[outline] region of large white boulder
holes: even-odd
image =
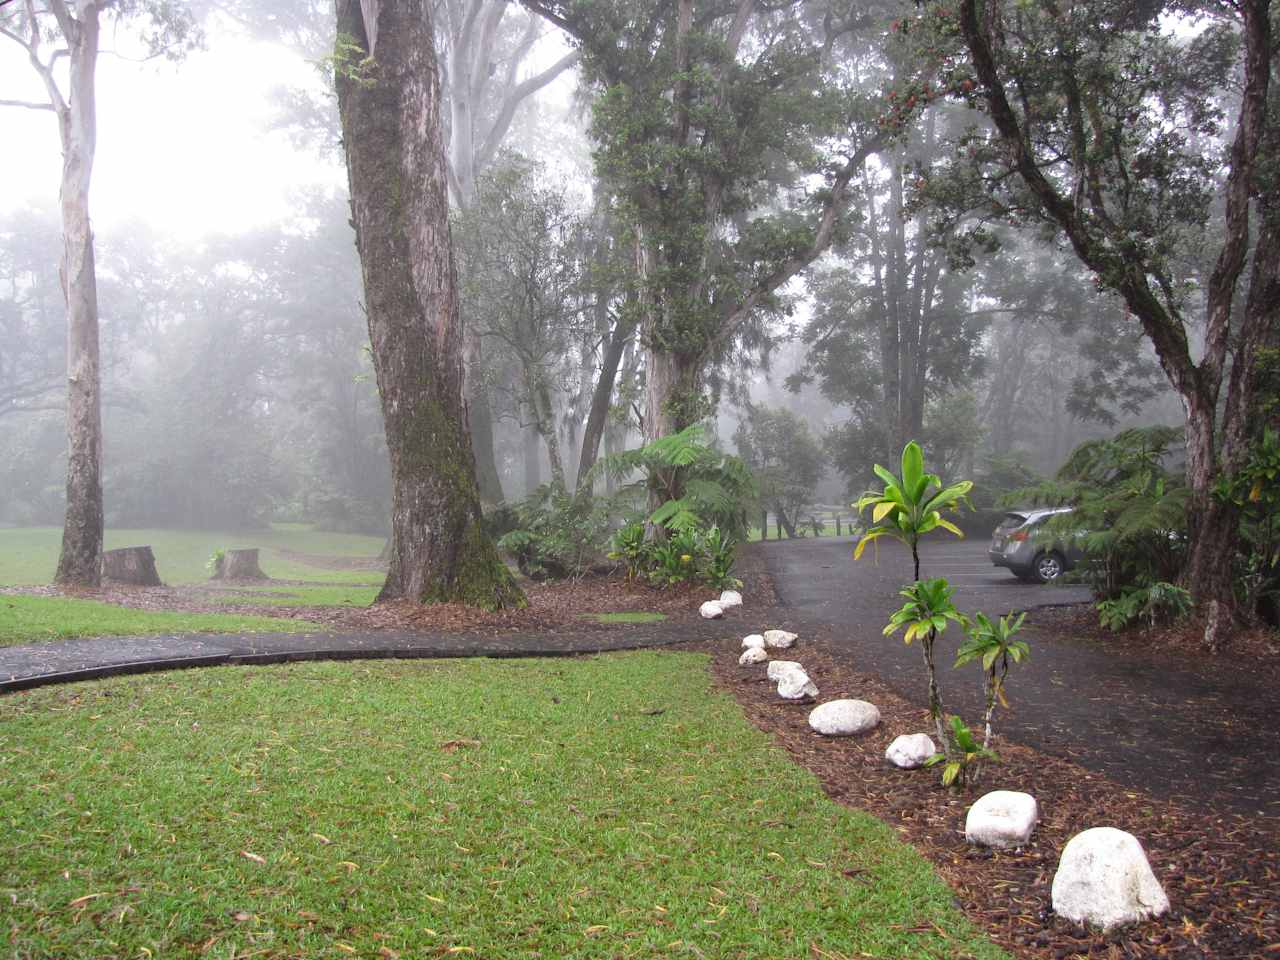
[[[1086,830],[1072,838],[1064,849],[1052,885],[1052,902],[1055,912],[1078,923],[1099,927],[1105,931],[1166,913],[1170,906],[1168,898],[1152,871],[1140,843],[1132,834],[1110,827],[1099,827]]]
[[[885,757],[894,766],[905,769],[914,769],[920,767],[937,752],[936,746],[930,737],[922,732],[917,734],[901,735],[892,741],[886,750]]]
[[[753,634],[743,637],[741,645],[744,649],[755,647],[763,649],[765,645],[764,637],[760,634]]]
[[[997,790],[988,793],[978,799],[970,808],[966,817],[965,830],[966,841],[977,845],[1004,849],[1017,848],[1027,843],[1038,821],[1038,807],[1036,799],[1027,793],[1013,791]]]
[[[810,712],[808,719],[809,724],[817,733],[829,736],[848,736],[860,734],[872,729],[880,723],[880,713],[876,706],[866,701],[854,699],[838,699],[820,705]]]
[[[793,646],[799,635],[786,631],[775,629],[764,631],[763,636],[766,647],[777,649],[787,649]]]
[[[700,606],[699,611],[702,618],[707,619],[717,619],[723,617],[724,610],[720,603],[716,601],[707,601]]]
[[[768,659],[768,655],[763,646],[753,646],[745,648],[738,661],[739,665],[743,666],[761,663]]]
[[[743,604],[743,598],[739,592],[731,590],[724,590],[720,596],[718,601],[724,609],[740,606]]]

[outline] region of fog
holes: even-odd
[[[204,44],[174,61],[150,58],[129,21],[106,31],[98,71],[98,143],[90,200],[95,232],[103,361],[105,503],[107,527],[249,528],[275,521],[306,521],[328,530],[382,534],[388,530],[390,484],[332,98],[324,78],[331,26],[328,4],[285,4],[298,21],[283,24],[268,5],[242,3],[200,20]],[[927,218],[902,205],[902,160],[889,155],[867,162],[843,237],[713,356],[705,376],[710,432],[731,453],[762,411],[790,410],[821,447],[824,460],[813,503],[839,504],[862,489],[871,463],[891,456],[901,422],[914,423],[935,459],[950,476],[1051,474],[1077,442],[1139,423],[1180,423],[1182,414],[1136,324],[1115,298],[1102,294],[1068,251],[1017,231],[999,231],[1000,250],[975,248],[966,269],[953,269],[930,243]],[[480,55],[492,62],[472,105],[481,116],[467,151],[451,146],[457,180],[454,233],[464,317],[478,338],[470,359],[470,414],[486,505],[519,499],[544,482],[577,476],[585,424],[610,344],[622,337],[602,455],[638,445],[643,414],[644,343],[616,322],[626,305],[629,252],[606,186],[592,174],[591,88],[574,64],[520,98],[507,127],[495,123],[505,94],[556,69],[572,49],[549,24],[530,30],[528,15],[512,7]],[[62,520],[65,468],[65,309],[59,283],[58,134],[51,112],[2,105],[6,146],[0,220],[0,525],[58,525]],[[913,373],[892,387],[885,347],[886,281],[895,268],[906,285],[932,270],[929,293],[914,320],[902,313],[898,368]],[[0,36],[0,100],[38,102],[44,93],[21,48]],[[460,54],[442,37],[446,93]]]

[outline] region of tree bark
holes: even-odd
[[[95,75],[99,35],[99,6],[94,2],[81,2],[74,17],[59,3],[56,14],[69,52],[69,97],[54,99],[63,150],[60,202],[64,246],[61,273],[67,308],[67,366],[68,370],[66,507],[61,550],[54,582],[65,585],[96,586],[100,584],[103,536],[102,445],[98,308],[93,238],[87,201],[96,147],[96,94]]]
[[[254,548],[228,550],[217,558],[212,579],[225,580],[265,580],[270,579],[262,570],[259,563],[259,550]]]
[[[138,546],[105,551],[103,555],[101,575],[103,579],[128,584],[146,586],[162,586],[151,546]]]
[[[392,549],[387,578],[377,600],[408,599],[423,603],[457,601],[491,609],[523,604],[523,598],[482,526],[474,459],[465,423],[460,329],[448,219],[446,167],[440,129],[440,96],[429,8],[420,0],[338,0],[337,33],[350,38],[372,58],[364,63],[338,62],[336,81],[357,246],[361,257],[369,331],[382,406],[393,481]]]
[[[634,329],[632,325],[619,321],[611,333],[604,354],[600,371],[594,388],[581,444],[576,486],[578,493],[582,493],[588,486],[588,475],[598,459],[599,447],[607,425],[607,420],[618,371],[624,351]]]

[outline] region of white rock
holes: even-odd
[[[998,790],[987,793],[976,801],[970,808],[966,818],[965,831],[966,841],[977,845],[1004,849],[1020,847],[1028,841],[1038,820],[1038,805],[1033,796],[1022,792]]]
[[[1140,843],[1129,833],[1111,827],[1100,827],[1086,830],[1072,838],[1064,849],[1052,885],[1052,902],[1055,912],[1078,923],[1101,927],[1104,931],[1165,913],[1171,904],[1151,869]]]
[[[720,603],[715,601],[707,601],[700,606],[699,611],[702,618],[707,619],[717,619],[723,617],[724,610]]]
[[[905,769],[913,769],[922,766],[928,758],[937,753],[937,747],[928,735],[923,733],[900,735],[892,741],[886,750],[885,757],[892,765]]]
[[[880,713],[876,706],[866,701],[853,699],[839,699],[822,704],[810,712],[808,719],[809,724],[817,733],[829,736],[849,736],[863,733],[872,729],[880,723]]]
[[[764,637],[760,634],[752,634],[743,638],[741,645],[744,649],[748,648],[757,647],[761,649],[765,648],[765,642]]]
[[[745,649],[738,661],[739,665],[743,666],[761,663],[768,659],[768,654],[762,646],[753,646]]]
[[[718,601],[724,609],[743,605],[743,598],[739,592],[731,590],[727,590],[722,592]]]
[[[780,680],[786,674],[795,670],[803,671],[801,664],[795,661],[775,660],[770,662],[767,671],[767,678],[774,681]]]
[[[818,689],[802,669],[788,674],[778,681],[777,693],[784,699],[795,700],[818,697],[819,693]]]
[[[781,630],[774,629],[764,631],[763,637],[766,646],[771,648],[782,649],[790,648],[795,642],[798,637],[797,634]]]

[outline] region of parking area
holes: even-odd
[[[890,610],[898,606],[897,591],[913,578],[910,552],[893,540],[868,547],[860,561],[853,561],[854,537],[788,540],[769,545],[769,567],[787,604],[803,609],[806,616],[834,623],[862,622],[867,618],[886,618]],[[943,541],[939,536],[921,544],[921,575],[926,578],[945,577],[955,589],[954,601],[960,610],[994,615],[1046,606],[1086,602],[1092,598],[1088,588],[1080,585],[1025,583],[1006,569],[994,566],[987,555],[988,538]]]

